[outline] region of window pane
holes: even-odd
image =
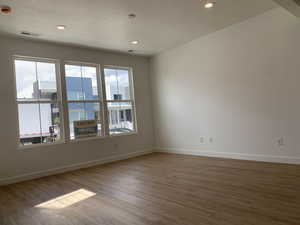
[[[76,135],[78,137],[79,135],[75,133],[75,128],[74,124],[79,121],[83,121],[87,120],[92,121],[94,120],[97,125],[96,134],[91,133],[86,135],[87,136],[96,136],[94,135],[100,136],[101,134],[100,114],[99,109],[99,103],[69,103],[69,119],[70,133],[70,137],[71,139],[75,139]]]
[[[37,104],[19,104],[18,106],[19,120],[19,127],[20,141],[22,145],[33,144],[37,144],[41,143],[41,133],[40,124],[39,105]]]
[[[81,81],[82,73],[81,68],[80,66],[70,65],[65,65],[66,86],[67,88],[67,96],[68,100],[84,100],[85,96],[84,95],[82,84],[82,79]]]
[[[36,67],[36,63],[31,61],[17,60],[15,60],[15,67],[16,79],[17,93],[17,97],[19,101],[25,100],[26,101],[35,100],[35,102],[38,98],[37,94],[34,94],[34,88],[37,84]]]
[[[109,126],[110,134],[118,134],[132,132],[134,131],[133,119],[133,115],[132,104],[130,103],[108,103],[109,122]]]
[[[117,70],[117,77],[118,83],[119,95],[121,95],[121,100],[130,100],[130,96],[129,79],[129,74],[128,70]]]
[[[85,120],[84,103],[70,103],[68,104],[69,116],[69,121],[70,135],[71,139],[74,139],[74,122],[76,121]]]
[[[87,119],[90,120],[96,120],[97,122],[97,136],[101,136],[101,122],[100,106],[99,108],[100,104],[98,103],[85,103],[85,108],[87,115]]]
[[[116,95],[117,97],[119,94],[117,80],[117,75],[116,70],[112,69],[104,69],[105,79],[106,92],[106,96],[107,100],[114,100]]]
[[[49,142],[54,142],[61,139],[60,134],[60,119],[59,108],[57,104],[51,104],[50,101],[57,101],[57,90],[56,67],[56,63],[33,61],[29,60],[15,60],[16,83],[17,89],[18,113],[20,141],[21,145],[38,144]],[[49,103],[38,104],[36,103],[32,104],[24,103],[24,101],[49,101]],[[23,101],[24,104],[19,103]]]
[[[107,100],[130,100],[129,72],[128,70],[114,69],[104,69],[105,78],[106,90]]]
[[[41,127],[42,139],[43,143],[49,143],[58,141],[61,139],[60,134],[60,115],[59,108],[57,104],[40,104],[41,125]]]
[[[55,64],[51,63],[37,62],[37,69],[38,81],[38,85],[39,86],[35,85],[34,90],[35,95],[39,95],[40,100],[53,100],[53,101],[57,100],[57,96],[56,75],[56,71]]]
[[[97,72],[96,67],[89,67],[86,66],[82,67],[82,83],[85,100],[98,100],[98,93],[97,76]]]

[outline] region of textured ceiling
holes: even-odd
[[[12,7],[13,11],[12,15],[0,15],[0,32],[19,36],[21,31],[28,31],[40,35],[35,38],[44,40],[86,46],[96,48],[113,50],[126,52],[130,49],[134,49],[136,54],[147,55],[152,55],[228,26],[242,21],[278,6],[271,0],[215,0],[216,7],[208,10],[203,8],[203,1],[199,0],[0,0],[0,5],[8,5]],[[63,31],[58,31],[55,26],[59,24],[67,25],[67,29]],[[128,42],[132,40],[140,40],[140,45],[134,46]],[[137,15],[136,19],[128,19],[129,13],[133,13]]]

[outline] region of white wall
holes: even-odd
[[[300,27],[299,20],[283,9],[279,8],[198,39],[176,48],[162,53],[151,59],[151,70],[154,114],[155,122],[156,146],[159,150],[205,155],[209,155],[270,161],[300,163],[300,44]],[[284,146],[279,147],[277,141],[280,137],[284,137]],[[200,143],[200,136],[204,136],[204,144]],[[213,137],[213,143],[209,143],[209,137]]]
[[[0,41],[0,100],[1,104],[0,115],[0,183],[11,182],[24,178],[23,175],[43,175],[45,171],[49,172],[54,169],[76,165],[83,165],[87,163],[91,164],[122,157],[135,155],[145,151],[152,150],[153,140],[153,135],[149,77],[149,59],[142,57],[98,51],[55,44],[45,43],[7,37],[1,36]],[[139,133],[135,135],[84,141],[74,143],[60,144],[23,150],[17,149],[17,107],[16,109],[12,55],[19,55],[50,58],[96,63],[100,63],[104,65],[132,66],[134,71],[138,129]]]

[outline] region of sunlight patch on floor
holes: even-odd
[[[37,208],[57,209],[59,209],[66,208],[67,207],[82,201],[87,199],[96,195],[96,193],[89,191],[85,189],[79,189],[79,190],[66,194],[50,200],[42,203],[35,206]]]

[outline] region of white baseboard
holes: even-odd
[[[136,152],[119,155],[112,156],[101,159],[94,160],[75,164],[65,166],[42,171],[24,174],[17,176],[0,179],[0,186],[3,185],[15,183],[23,181],[30,180],[46,176],[58,174],[83,168],[86,168],[94,166],[113,162],[127,159],[152,153],[154,149],[146,149],[148,150],[140,151],[136,151]]]
[[[185,149],[167,148],[155,148],[156,153],[157,152],[161,152],[179,154],[190,155],[201,156],[212,157],[223,158],[236,159],[243,160],[258,161],[263,162],[280,163],[291,164],[295,164],[299,165],[300,163],[300,158],[298,157],[277,156],[260,155],[254,154],[234,153],[217,152],[209,151],[201,151]]]

